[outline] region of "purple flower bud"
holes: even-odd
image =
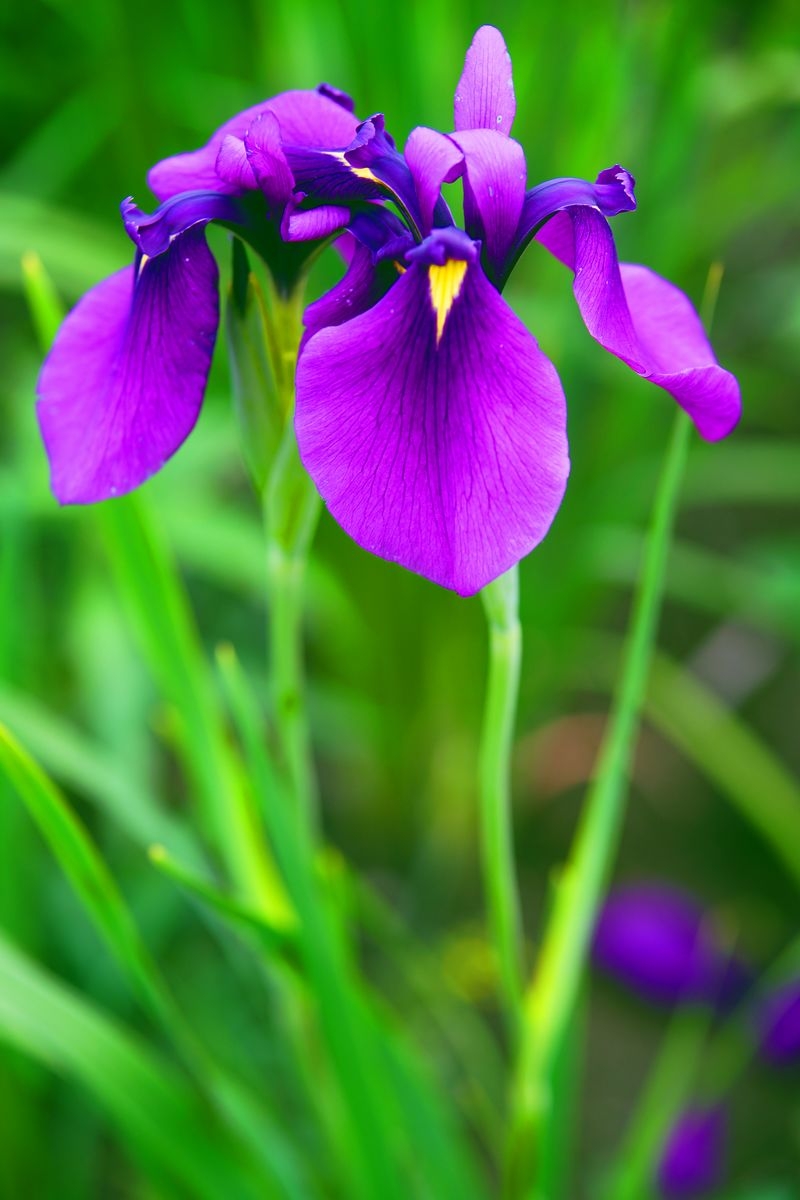
[[[611,895],[603,907],[595,930],[593,957],[598,966],[644,998],[657,1004],[670,1005],[680,1002],[707,1002],[723,1008],[736,1003],[746,989],[750,976],[745,966],[725,953],[716,942],[703,912],[694,900],[677,890],[663,886],[649,884],[621,888]]]
[[[659,1192],[667,1200],[688,1200],[709,1195],[720,1183],[723,1175],[727,1126],[726,1115],[722,1108],[686,1110],[678,1119],[666,1140],[657,1174]]]
[[[762,1056],[774,1065],[786,1066],[800,1061],[800,978],[797,978],[766,996],[760,1006],[757,1016],[759,1036],[759,1049]]]

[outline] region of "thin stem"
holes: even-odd
[[[510,1162],[516,1181],[514,1193],[533,1197],[532,1183],[537,1146],[545,1139],[552,1109],[552,1072],[577,997],[596,914],[617,847],[622,827],[627,780],[658,622],[667,557],[691,427],[688,416],[678,413],[657,491],[641,577],[635,599],[622,673],[600,754],[596,776],[585,805],[567,863],[558,883],[554,908],[547,927],[534,980],[526,995],[522,1046],[517,1073]]]
[[[510,768],[510,759],[519,686],[521,651],[521,631],[518,616],[518,570],[516,566],[482,590],[482,597],[487,618],[489,637],[489,666],[480,755],[480,798],[482,859],[491,934],[497,958],[507,1023],[515,1046],[518,1038],[522,1010],[523,980],[521,924],[513,849]]]
[[[303,658],[303,588],[307,559],[322,505],[312,481],[300,462],[293,426],[295,368],[302,327],[304,279],[290,296],[283,296],[272,287],[269,293],[269,316],[266,325],[275,378],[285,422],[284,433],[263,495],[269,611],[268,615],[271,677],[274,713],[283,762],[294,799],[311,829],[316,823],[318,793],[306,709]]]

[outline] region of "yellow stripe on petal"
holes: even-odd
[[[322,152],[335,159],[347,168],[352,174],[361,179],[370,181],[381,187],[387,187],[368,167],[354,167],[347,159],[344,152],[336,151],[324,151]]]
[[[441,266],[432,265],[428,268],[431,300],[437,319],[437,346],[442,337],[446,321],[453,304],[460,293],[469,264],[465,260],[451,259]]]

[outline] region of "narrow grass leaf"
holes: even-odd
[[[0,934],[0,1038],[47,1067],[70,1076],[86,1087],[119,1130],[130,1153],[147,1164],[167,1188],[167,1194],[186,1192],[199,1200],[262,1200],[273,1195],[258,1178],[250,1175],[224,1133],[215,1127],[184,1081],[151,1050],[28,960]]]

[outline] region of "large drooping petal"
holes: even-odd
[[[489,130],[478,129],[452,135],[453,140],[463,153],[465,166],[464,209],[466,229],[471,236],[484,242],[488,264],[494,277],[500,272],[514,241],[524,204],[526,181],[526,165],[522,147],[513,139]]]
[[[669,392],[691,417],[702,437],[713,442],[725,436],[736,426],[741,410],[739,386],[734,376],[719,366],[696,311],[682,291],[644,266],[618,263],[613,237],[607,221],[597,207],[570,207],[558,213],[535,235],[537,240],[574,272],[574,293],[582,316],[591,335],[609,351],[646,379]]]
[[[516,110],[511,61],[502,35],[496,28],[486,25],[477,30],[466,56],[464,68],[456,90],[454,101],[455,130],[491,129],[506,134],[510,132]]]
[[[191,192],[176,196],[165,202],[152,214],[147,214],[137,206],[131,198],[124,200],[120,207],[125,230],[140,252],[152,258],[165,252],[177,237],[193,226],[206,224],[213,220],[225,221],[230,224],[244,224],[247,220],[247,215],[233,196],[212,192]]]
[[[502,269],[500,282],[504,283],[520,255],[543,222],[560,210],[577,205],[595,207],[607,217],[636,210],[635,181],[632,175],[621,166],[617,165],[601,172],[594,183],[578,178],[558,178],[544,182],[526,191],[518,226]]]
[[[132,490],[160,468],[185,440],[197,420],[208,376],[218,322],[217,265],[207,247],[202,227],[195,226],[175,237],[167,251],[155,257],[142,256],[136,268],[128,267],[93,288],[66,318],[39,378],[37,413],[50,462],[52,490],[61,503],[90,503]]]
[[[296,425],[300,454],[335,519],[364,548],[465,595],[472,594],[526,555],[545,535],[560,504],[568,473],[564,396],[556,372],[529,333],[484,276],[473,244],[455,230],[451,237],[417,248],[405,272],[377,305],[344,324],[317,332],[307,343],[298,363]]]
[[[226,137],[243,140],[253,121],[264,111],[272,112],[279,122],[283,141],[299,146],[334,148],[348,145],[354,137],[358,122],[352,111],[352,102],[343,94],[323,85],[315,90],[291,90],[266,100],[241,112],[221,126],[205,146],[197,150],[169,157],[156,164],[148,173],[148,184],[160,201],[189,190],[207,189],[235,194],[252,185],[235,170],[226,175],[224,168],[227,158],[220,160],[221,171],[217,170],[219,155]],[[232,165],[239,167],[241,162],[235,159]]]

